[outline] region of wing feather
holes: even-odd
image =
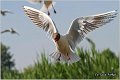
[[[24,10],[27,15],[31,20],[34,24],[41,28],[45,31],[48,32],[52,37],[53,35],[53,33],[57,33],[58,31],[54,23],[50,17],[44,13],[40,11],[30,7],[24,6]]]
[[[82,40],[83,40],[83,39],[87,33],[92,31],[95,30],[95,29],[100,27],[110,22],[117,16],[117,12],[115,11],[116,10],[112,11],[100,14],[89,16],[85,17],[81,17],[76,19],[72,22],[71,26],[68,31],[66,35],[66,36],[68,40],[69,44],[73,50],[74,50],[77,44]]]

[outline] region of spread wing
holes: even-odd
[[[8,29],[5,30],[0,32],[3,33],[10,32],[10,30]]]
[[[9,11],[3,11],[4,13],[8,13],[13,14],[13,12]]]
[[[19,33],[15,31],[13,34],[16,34],[20,36],[20,34]]]
[[[34,23],[39,27],[46,31],[47,32],[52,36],[53,36],[53,33],[57,33],[59,31],[56,29],[56,25],[55,27],[54,23],[50,17],[46,14],[40,11],[30,7],[24,6],[24,10],[27,15],[32,21]]]
[[[108,12],[100,14],[89,16],[85,17],[81,17],[76,19],[72,22],[71,27],[69,29],[67,34],[66,35],[67,38],[70,46],[72,49],[73,50],[74,50],[77,44],[84,38],[87,33],[92,31],[96,29],[97,28],[101,27],[101,26],[105,25],[105,24],[110,22],[116,17],[117,13],[116,11],[111,11],[109,12]]]

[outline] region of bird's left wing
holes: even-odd
[[[116,10],[112,11],[100,14],[89,16],[85,17],[81,17],[76,19],[72,22],[71,26],[68,31],[66,35],[66,36],[68,40],[69,44],[73,50],[74,50],[76,46],[84,37],[88,32],[93,31],[93,30],[102,26],[106,24],[107,23],[108,23],[114,19],[115,16],[116,18],[117,12],[115,11]]]
[[[24,6],[24,10],[27,15],[32,21],[34,23],[39,27],[44,29],[42,30],[45,30],[47,32],[53,37],[53,33],[57,33],[58,31],[54,23],[50,17],[46,14],[41,11],[38,10],[30,7]]]
[[[0,32],[3,33],[10,32],[10,30],[8,29],[5,30]]]
[[[9,11],[5,11],[3,12],[13,14],[13,12]]]

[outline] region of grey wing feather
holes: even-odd
[[[15,33],[19,36],[21,35],[17,32]]]
[[[68,40],[69,44],[73,50],[74,50],[77,44],[82,40],[83,40],[83,39],[87,33],[93,31],[93,30],[102,26],[106,24],[107,23],[108,23],[114,19],[117,15],[117,13],[114,9],[114,11],[112,11],[100,14],[90,16],[86,17],[81,17],[76,19],[72,22],[71,26],[68,31],[66,35],[66,36]]]
[[[16,31],[13,29],[12,33],[15,34],[19,35],[20,37],[20,34]]]
[[[10,32],[10,30],[8,29],[0,32],[3,33]]]
[[[4,11],[5,13],[9,13],[13,14],[13,12],[9,11]]]
[[[27,15],[32,21],[32,22],[38,26],[39,27],[44,29],[42,30],[45,30],[47,32],[52,36],[54,32],[55,33],[58,32],[58,31],[55,25],[50,17],[44,13],[40,11],[33,8],[32,8],[25,6],[24,5],[24,10]]]

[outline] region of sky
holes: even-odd
[[[23,6],[27,6],[39,9],[42,7],[42,4],[32,4],[25,0],[2,0],[1,3],[1,9],[4,10],[9,10],[13,12],[15,14],[9,14],[5,16],[1,16],[1,20],[0,27],[1,31],[12,27],[13,28],[20,34],[20,36],[16,35],[8,34],[10,33],[1,34],[1,39],[3,44],[10,47],[10,50],[9,50],[13,55],[13,59],[15,59],[16,68],[20,70],[21,70],[26,67],[33,64],[36,60],[36,58],[42,53],[40,52],[44,52],[48,55],[52,53],[55,49],[54,43],[47,37],[46,32],[45,32],[32,23],[32,22],[25,14],[23,10]],[[55,14],[53,13],[53,9],[50,10],[51,14],[51,17],[54,21],[58,29],[61,34],[65,34],[69,28],[72,21],[78,17],[85,16],[87,16],[102,13],[109,11],[116,10],[119,12],[119,2],[116,0],[73,0],[67,1],[61,0],[56,1],[56,3],[55,8],[57,12],[57,14]],[[118,17],[116,17],[113,21],[107,24],[100,28],[95,30],[92,32],[88,33],[87,37],[88,37],[94,41],[98,50],[100,51],[106,49],[106,48],[110,48],[111,50],[117,54],[118,54],[119,50],[119,24]],[[88,43],[85,38],[78,46],[83,48],[84,49],[89,49],[89,43]]]

